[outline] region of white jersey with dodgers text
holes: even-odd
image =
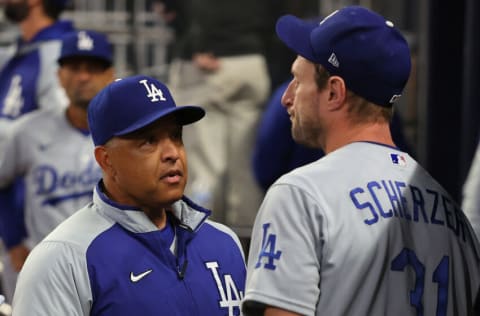
[[[343,147],[313,163],[297,169],[279,179],[268,191],[255,222],[249,256],[245,302],[254,301],[292,311],[304,315],[451,315],[474,315],[473,305],[479,293],[480,281],[480,263],[478,242],[466,217],[447,192],[410,156],[392,147],[366,142],[356,142]]]
[[[26,114],[14,121],[5,144],[4,151],[0,153],[0,188],[4,188],[10,185],[19,176],[25,176],[25,202],[24,213],[27,236],[26,244],[30,249],[37,244],[59,224],[68,217],[91,201],[93,194],[93,189],[101,176],[101,171],[95,160],[93,152],[94,147],[88,132],[74,128],[67,120],[65,109],[39,110]]]

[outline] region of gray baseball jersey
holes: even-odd
[[[367,142],[357,142],[336,150],[318,161],[295,170],[279,179],[268,191],[255,222],[248,265],[245,301],[255,301],[289,310],[305,315],[473,315],[472,306],[480,287],[480,267],[479,244],[466,217],[445,190],[410,156],[391,147]]]
[[[41,110],[26,114],[15,121],[10,131],[3,150],[0,154],[0,187],[8,186],[19,175],[25,175],[25,205],[24,214],[26,227],[28,235],[26,245],[31,248],[39,242],[61,222],[73,213],[91,201],[93,188],[101,176],[101,171],[94,158],[93,151],[93,145],[88,132],[76,129],[67,121],[64,108],[50,111]]]

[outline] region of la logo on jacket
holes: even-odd
[[[216,283],[219,294],[221,299],[219,302],[220,308],[228,308],[228,316],[235,316],[234,311],[236,307],[240,310],[240,305],[244,295],[243,291],[239,291],[231,275],[225,273],[223,283],[218,272],[219,262],[213,261],[211,262],[205,262],[206,267],[210,270]]]

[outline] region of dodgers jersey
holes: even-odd
[[[52,110],[40,110],[29,113],[16,120],[12,126],[0,156],[0,188],[5,189],[12,185],[14,180],[20,176],[24,176],[25,192],[24,220],[27,233],[25,245],[31,249],[37,244],[60,223],[76,211],[90,202],[93,195],[93,188],[101,177],[101,170],[94,158],[94,147],[88,131],[79,130],[71,125],[66,116],[65,109],[58,109]],[[0,205],[0,220],[5,223],[13,223],[17,215],[10,209],[1,209],[3,205]],[[15,229],[16,225],[4,225],[6,236],[15,236],[15,232],[8,232],[9,229]],[[7,246],[18,244],[22,240],[10,240],[5,237]]]
[[[466,217],[445,190],[409,155],[392,147],[366,142],[356,142],[343,147],[315,162],[295,170],[279,179],[268,192],[255,221],[249,257],[245,301],[255,301],[289,310],[304,315],[463,315],[473,315],[472,306],[479,293],[480,283],[479,244]]]
[[[187,315],[224,316],[240,315],[240,302],[243,297],[246,269],[240,244],[236,235],[226,226],[207,220],[210,211],[198,207],[186,198],[176,202],[168,213],[170,224],[160,231],[141,210],[118,204],[108,199],[100,189],[103,184],[99,183],[94,192],[93,202],[76,213],[59,226],[32,251],[20,273],[13,302],[13,316],[56,315],[102,315],[183,316]]]
[[[64,92],[59,83],[56,72],[58,68],[57,59],[60,53],[62,36],[74,30],[72,23],[68,21],[58,21],[50,26],[45,28],[36,34],[33,39],[28,42],[24,42],[20,39],[7,51],[11,52],[10,58],[0,69],[0,149],[4,135],[8,132],[11,122],[23,114],[39,108],[49,108],[66,105],[68,101]]]

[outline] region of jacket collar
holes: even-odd
[[[93,196],[93,202],[97,207],[98,211],[126,229],[135,233],[144,233],[158,230],[157,226],[155,226],[141,209],[127,205],[123,205],[109,199],[102,191],[103,183],[101,179],[95,188]],[[171,213],[178,221],[179,226],[191,232],[196,232],[210,215],[211,211],[197,205],[185,196],[182,199],[174,203],[172,207]]]

